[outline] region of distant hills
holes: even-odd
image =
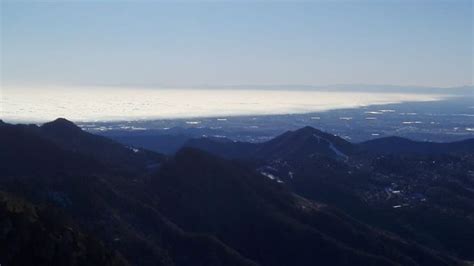
[[[360,143],[350,143],[341,138],[310,127],[305,127],[298,130],[287,132],[267,142],[254,144],[204,138],[191,140],[186,145],[204,150],[231,159],[245,161],[250,166],[278,183],[284,184],[298,194],[310,199],[336,206],[357,218],[366,222],[434,247],[441,246],[464,256],[473,257],[474,249],[468,247],[462,238],[474,239],[474,139],[448,143],[420,142],[398,137],[387,137]]]
[[[252,143],[236,142],[220,138],[216,139],[209,138],[193,139],[183,145],[201,149],[228,158],[249,158],[247,157],[273,159],[300,158],[315,155],[324,155],[329,157],[343,160],[347,159],[347,154],[354,152],[355,148],[352,144],[343,139],[330,134],[325,133],[311,127],[305,127],[295,131],[289,131],[269,141],[262,143]]]
[[[228,158],[245,158],[245,157],[282,159],[289,158],[299,158],[317,155],[322,155],[337,159],[347,159],[351,154],[360,153],[395,154],[439,154],[465,152],[472,152],[474,149],[474,139],[470,139],[449,143],[444,143],[413,141],[405,138],[397,137],[385,137],[360,143],[351,143],[337,136],[323,132],[314,128],[308,126],[294,131],[289,131],[269,141],[262,143],[251,143],[239,142],[221,138],[202,138],[192,139],[186,142],[183,146],[195,147]]]
[[[0,246],[10,246],[10,240],[21,236],[23,244],[13,245],[8,253],[1,253],[0,263],[8,265],[22,265],[39,257],[39,265],[199,265],[463,265],[463,260],[473,260],[474,212],[473,174],[474,154],[468,147],[472,142],[447,145],[451,148],[415,148],[398,150],[389,147],[417,146],[411,142],[393,142],[391,138],[374,143],[353,144],[333,135],[308,127],[286,133],[267,142],[258,144],[208,138],[191,140],[176,155],[169,156],[120,144],[107,138],[84,132],[70,121],[59,119],[41,126],[0,124],[0,224],[8,225],[9,231],[0,235]],[[32,243],[50,243],[51,236],[55,239],[54,245],[69,247],[63,252],[59,249],[43,250],[38,254],[31,254]],[[67,234],[64,228],[73,228]]]

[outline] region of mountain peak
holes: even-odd
[[[306,158],[311,157],[317,154],[338,158],[346,160],[353,149],[352,144],[341,138],[309,126],[304,127],[293,131],[288,131],[281,135],[263,144],[261,148],[257,151],[260,157],[273,158],[286,158],[284,159]]]
[[[310,126],[305,126],[301,128],[296,130],[295,132],[309,132],[320,131],[315,128]]]
[[[345,140],[341,138],[330,133],[325,132],[310,126],[306,126],[304,127],[303,127],[293,131],[289,131],[282,135],[280,136],[284,136],[299,139],[312,139],[316,140],[320,138],[324,138],[328,140],[333,140],[337,142],[346,142]]]
[[[294,131],[292,131],[293,133],[298,134],[304,135],[309,134],[325,134],[324,132],[313,127],[309,126],[304,126],[306,127],[303,127]]]
[[[70,124],[75,125],[72,121],[68,120],[65,118],[60,117],[50,122],[46,123],[46,124],[50,123],[63,124]]]
[[[82,129],[72,122],[64,118],[58,118],[53,121],[49,122],[46,123],[41,126],[42,129],[51,130],[59,130],[65,132],[75,132],[82,131],[80,130]]]

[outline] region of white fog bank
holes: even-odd
[[[40,122],[49,121],[61,116],[74,121],[105,121],[128,120],[146,120],[150,119],[253,115],[286,114],[315,112],[343,108],[348,108],[379,104],[397,103],[411,101],[434,101],[444,99],[444,95],[424,94],[328,92],[314,91],[249,90],[215,90],[193,89],[138,89],[90,87],[86,88],[51,88],[47,89],[31,88],[2,88],[0,96],[0,119],[12,122]]]

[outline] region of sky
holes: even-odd
[[[171,2],[141,1],[114,2],[110,1],[61,1],[37,2],[3,0],[1,4],[1,87],[28,85],[33,86],[121,85],[132,86],[193,87],[235,85],[273,85],[294,84],[315,85],[338,84],[381,84],[444,87],[473,85],[473,3],[469,1],[333,1],[291,2],[255,1]]]

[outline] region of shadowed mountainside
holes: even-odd
[[[48,204],[60,209],[86,234],[94,235],[104,243],[105,248],[119,253],[132,265],[313,265],[317,263],[325,265],[453,265],[461,263],[442,248],[435,251],[410,240],[367,225],[370,220],[353,217],[328,205],[333,204],[344,209],[344,205],[320,197],[326,204],[311,201],[293,193],[298,192],[286,178],[282,184],[267,177],[256,165],[287,160],[290,166],[298,165],[302,169],[326,169],[328,176],[332,172],[336,180],[347,180],[337,174],[350,166],[352,154],[359,153],[345,140],[305,127],[294,136],[284,135],[270,144],[275,147],[259,146],[258,159],[249,164],[223,159],[195,149],[187,148],[168,158],[150,152],[134,150],[102,137],[83,132],[68,121],[57,120],[39,127],[0,123],[0,147],[1,170],[0,189],[37,204]],[[317,158],[321,165],[316,168],[308,168]],[[151,163],[158,165],[153,168],[145,167]],[[295,176],[306,176],[295,170]],[[307,189],[319,190],[307,184]],[[115,152],[120,156],[107,157]],[[314,191],[310,198],[316,199]]]
[[[352,144],[336,136],[329,137],[321,134],[319,130],[307,127],[294,131],[290,131],[268,142],[261,144],[254,144],[208,139],[195,139],[187,144],[224,157],[237,159],[276,182],[284,185],[299,195],[340,208],[354,217],[371,225],[385,229],[432,248],[449,252],[470,260],[474,259],[474,249],[467,243],[474,239],[474,159],[472,139],[458,142],[446,143],[417,142],[396,137],[383,138],[359,144]],[[328,140],[321,145],[317,139],[324,138]],[[271,151],[263,154],[261,150]],[[346,156],[336,156],[342,153]]]

